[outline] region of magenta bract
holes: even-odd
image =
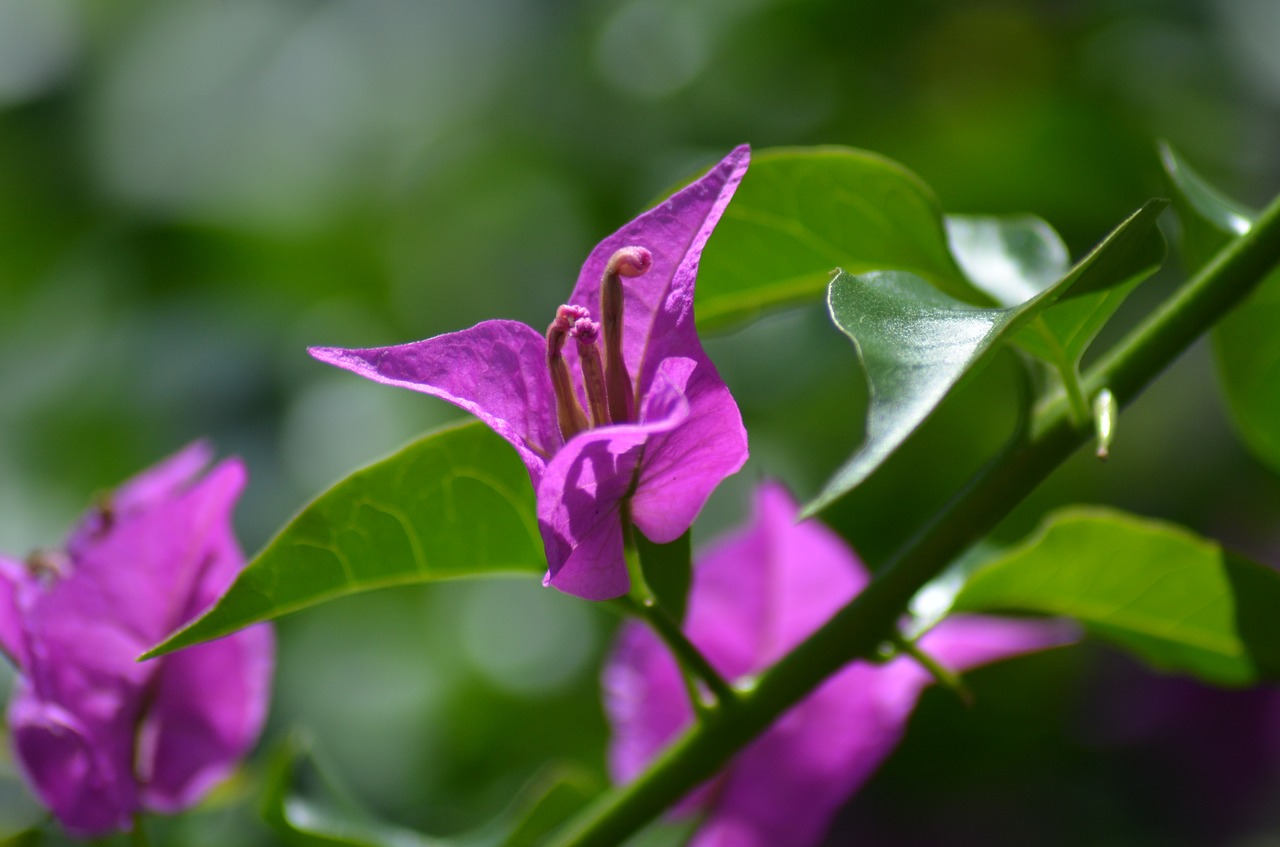
[[[211,457],[208,446],[197,443],[126,483],[82,519],[62,549],[35,553],[26,562],[0,557],[0,645],[17,667],[18,675],[8,717],[16,759],[41,800],[72,835],[92,837],[129,829],[139,811],[176,812],[194,803],[232,770],[256,740],[266,716],[273,662],[273,634],[265,624],[149,662],[137,663],[137,657],[212,605],[242,569],[244,560],[231,528],[231,514],[246,478],[239,460],[225,460],[200,478]]]
[[[713,489],[747,459],[746,435],[736,403],[703,350],[694,325],[693,305],[696,276],[702,249],[748,167],[749,149],[739,147],[701,178],[605,239],[590,254],[561,315],[561,329],[549,334],[515,321],[491,320],[462,331],[400,346],[367,349],[311,348],[313,357],[377,381],[440,397],[479,417],[516,449],[528,469],[537,496],[539,521],[549,566],[546,582],[562,591],[596,601],[624,595],[630,586],[623,556],[622,509],[627,506],[632,523],[654,542],[671,542],[688,529]],[[619,339],[625,372],[606,373],[616,418],[561,434],[566,405],[578,407],[579,421],[592,405],[578,344],[566,343],[570,326],[579,342],[594,344],[597,330],[585,313],[604,323],[598,331],[605,341]],[[602,279],[616,268],[621,281],[621,322],[602,314]],[[562,380],[566,364],[568,384],[558,399],[549,366],[556,367]],[[619,398],[617,383],[634,392]],[[605,296],[604,303],[619,306],[618,297]]]
[[[884,665],[855,662],[834,675],[742,751],[718,777],[686,798],[679,810],[707,813],[691,847],[809,847],[821,840],[836,812],[898,744],[921,690],[933,680],[913,659],[899,658]],[[706,551],[695,568],[684,632],[725,678],[736,680],[763,671],[829,619],[867,584],[869,575],[841,539],[816,521],[796,522],[798,508],[782,488],[766,484],[758,494],[756,519],[751,526]],[[693,715],[677,664],[660,640],[640,622],[625,623],[603,673],[605,708],[613,730],[608,762],[615,781],[627,782],[692,721]],[[1078,637],[1074,627],[1064,622],[954,616],[924,635],[919,645],[947,667],[960,671],[996,660],[1065,643]]]

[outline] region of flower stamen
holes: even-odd
[[[634,390],[622,356],[624,295],[620,279],[640,276],[648,272],[652,265],[652,255],[646,248],[629,245],[616,251],[608,262],[601,282],[601,324],[605,347],[604,366],[609,411],[613,422],[627,422],[633,420]]]
[[[592,425],[599,426],[611,423],[611,419],[606,388],[604,367],[597,342],[599,334],[599,324],[587,317],[576,320],[569,334],[577,340],[584,385],[586,390]]]
[[[587,310],[581,307],[562,305],[548,328],[546,337],[547,349],[547,365],[551,376],[556,403],[558,424],[563,438],[566,442],[574,435],[588,428],[588,421],[574,389],[568,365],[563,356],[563,348],[566,337],[576,321],[587,316]]]

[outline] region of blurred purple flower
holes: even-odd
[[[173,813],[193,804],[232,769],[258,737],[267,709],[274,651],[272,630],[264,624],[151,662],[137,663],[136,657],[209,607],[241,570],[244,559],[232,532],[231,513],[246,479],[239,460],[224,461],[199,478],[212,457],[209,447],[198,442],[127,482],[81,520],[61,550],[35,552],[24,562],[0,556],[0,646],[19,669],[8,717],[16,758],[38,796],[70,833],[88,838],[131,829],[134,815],[143,810]]]
[[[617,597],[629,591],[621,518],[624,513],[651,540],[665,544],[684,534],[719,481],[738,470],[747,458],[746,435],[737,405],[702,348],[693,321],[694,288],[701,251],[747,169],[750,149],[740,146],[702,177],[657,207],[639,216],[599,244],[586,260],[567,305],[560,307],[546,334],[518,322],[491,319],[466,330],[400,346],[367,349],[311,348],[313,357],[380,382],[438,396],[476,415],[514,446],[527,467],[537,496],[539,522],[549,565],[545,583],[592,601]]]
[[[886,664],[854,662],[830,678],[744,750],[716,778],[686,798],[679,812],[705,811],[707,816],[692,843],[693,847],[808,847],[820,841],[839,807],[864,783],[899,742],[917,698],[933,678],[911,658],[901,657]],[[797,507],[781,486],[765,485],[759,491],[755,523],[702,555],[695,570],[684,632],[722,674],[733,681],[763,671],[826,621],[866,585],[870,576],[839,537],[814,520],[796,524]],[[613,729],[609,767],[616,782],[628,782],[693,719],[686,689],[674,659],[651,630],[634,621],[624,625],[603,673],[605,708]],[[1003,658],[1070,642],[1078,636],[1068,623],[956,616],[943,622],[919,640],[920,647],[948,668],[960,671]]]

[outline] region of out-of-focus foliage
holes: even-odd
[[[237,520],[251,552],[333,479],[456,416],[445,404],[351,379],[307,359],[307,344],[381,345],[424,338],[496,315],[545,324],[586,249],[682,177],[690,177],[734,146],[840,144],[878,151],[917,172],[950,213],[1040,215],[1081,256],[1136,204],[1164,190],[1151,139],[1163,136],[1228,194],[1259,206],[1279,184],[1280,16],[1271,0],[905,0],[619,0],[549,4],[523,0],[144,0],[105,4],[52,0],[0,0],[0,549],[16,554],[59,538],[90,495],[200,435],[246,458],[252,477]],[[272,737],[305,726],[366,807],[399,823],[442,835],[463,831],[498,813],[550,757],[602,767],[603,732],[594,673],[611,616],[527,581],[444,584],[361,595],[283,620]],[[1234,737],[1262,738],[1269,692],[1210,700],[1187,688],[1145,699],[1109,655],[1077,650],[974,674],[979,708],[963,715],[944,695],[927,696],[901,752],[850,807],[832,842],[1079,845],[1102,831],[1126,845],[1242,845],[1280,832],[1268,810],[1280,772],[1280,750]],[[1277,482],[1236,446],[1217,398],[1208,357],[1196,349],[1121,419],[1109,463],[1074,459],[999,530],[1005,541],[1026,535],[1051,505],[1096,500],[1188,524],[1264,561],[1277,561]],[[817,305],[768,317],[707,345],[743,410],[754,459],[707,507],[692,543],[740,520],[752,481],[769,474],[808,497],[861,442],[867,390],[843,340]],[[824,514],[872,565],[880,563],[1005,437],[1014,424],[1013,364],[1000,358],[947,400],[881,471]],[[155,840],[194,845],[275,843],[246,807],[261,769],[253,768],[195,817],[153,823]],[[1116,322],[1148,306],[1177,273],[1168,271],[1135,291]],[[1130,702],[1158,703],[1139,723],[1116,717]]]

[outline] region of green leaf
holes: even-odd
[[[865,440],[852,457],[840,468],[816,498],[805,507],[805,515],[812,515],[861,483],[905,441],[964,376],[986,363],[1007,339],[1063,297],[1078,291],[1097,292],[1129,278],[1136,260],[1150,255],[1152,239],[1160,239],[1154,224],[1165,202],[1151,200],[1127,219],[1074,268],[1043,292],[1013,308],[985,309],[968,306],[942,294],[914,274],[894,271],[856,275],[840,272],[829,288],[828,302],[834,323],[852,339],[868,380],[870,397]]]
[[[954,602],[954,611],[1022,611],[1067,616],[1080,620],[1091,634],[1122,647],[1159,670],[1191,674],[1212,683],[1242,685],[1278,674],[1280,662],[1280,573],[1226,552],[1215,543],[1178,526],[1140,518],[1114,510],[1078,507],[1055,512],[1030,539],[974,572]]]
[[[1049,363],[1064,379],[1077,378],[1081,358],[1098,333],[1137,285],[1156,271],[1162,263],[1164,254],[1152,252],[1151,262],[1111,288],[1080,297],[1064,300],[1045,312],[1018,333],[1013,340],[1020,348]]]
[[[947,221],[952,252],[975,285],[992,295],[1001,306],[1014,307],[1041,292],[1067,274],[1069,257],[1065,246],[1055,231],[1043,220],[1030,216],[1001,218],[950,216]],[[1133,242],[1131,251],[1113,250],[1105,259],[1107,264],[1092,271],[1101,285],[1091,293],[1081,282],[1013,337],[1019,347],[1052,365],[1064,380],[1077,380],[1080,360],[1090,343],[1135,287],[1161,267],[1165,253],[1163,240],[1153,237]],[[1150,206],[1146,213],[1155,217],[1163,206]]]
[[[1166,245],[1155,225],[1160,215],[1169,205],[1167,200],[1153,199],[1148,201],[1118,226],[1052,287],[1062,289],[1056,305],[1061,306],[1075,299],[1113,288],[1132,279],[1136,275],[1151,270],[1153,265],[1159,265],[1164,258]]]
[[[671,619],[678,623],[684,619],[692,576],[691,531],[686,531],[679,539],[667,544],[656,544],[639,532],[634,533],[645,581],[660,604]]]
[[[696,304],[700,329],[753,318],[766,309],[820,299],[836,267],[854,273],[896,268],[912,272],[957,299],[986,305],[990,300],[969,283],[949,252],[939,203],[927,185],[900,164],[868,152],[837,147],[764,150],[753,155],[751,166],[708,244],[701,259]]]
[[[12,760],[6,755],[0,755],[0,844],[22,844],[23,833],[33,833],[44,822],[49,819],[49,813],[34,796]],[[34,837],[31,843],[39,843]]]
[[[1219,366],[1219,376],[1235,426],[1249,451],[1280,473],[1280,331],[1280,269],[1269,274],[1247,299],[1213,329],[1212,338]],[[1173,190],[1174,204],[1182,229],[1181,247],[1185,263],[1193,270],[1199,268],[1229,241],[1250,229],[1257,214],[1219,193],[1185,163],[1166,142],[1160,145],[1161,158]]]
[[[589,802],[601,790],[598,779],[580,768],[552,765],[533,777],[507,809],[495,821],[469,833],[447,838],[434,838],[375,818],[356,802],[306,742],[295,734],[284,742],[271,759],[262,805],[263,818],[291,843],[313,847],[534,847]]]
[[[291,737],[276,752],[271,761],[262,803],[262,813],[265,820],[292,844],[308,847],[453,847],[455,842],[435,839],[379,820],[364,810],[314,757],[307,744],[296,737]]]
[[[536,521],[535,500],[525,468],[509,445],[478,421],[427,435],[396,453],[345,478],[308,505],[253,559],[214,608],[146,654],[147,658],[218,637],[244,627],[335,598],[386,586],[509,573],[539,574],[547,567]]]
[[[1158,151],[1168,179],[1173,189],[1173,204],[1182,229],[1181,247],[1184,259],[1189,269],[1194,271],[1203,265],[1231,239],[1248,231],[1256,217],[1256,212],[1230,199],[1213,187],[1186,163],[1167,142],[1161,141],[1158,145]]]
[[[949,246],[956,260],[973,284],[990,295],[997,305],[1008,307],[1019,305],[1047,288],[1066,274],[1070,266],[1068,249],[1054,229],[1041,218],[1029,215],[1001,217],[948,215],[945,220]]]
[[[534,847],[586,806],[602,789],[598,778],[579,768],[564,766],[551,766],[532,780],[494,828],[500,833],[497,837],[487,836],[467,841],[467,847]]]
[[[1211,335],[1218,364],[1218,375],[1235,427],[1248,450],[1276,472],[1280,472],[1280,270],[1270,273],[1244,302],[1217,324]]]

